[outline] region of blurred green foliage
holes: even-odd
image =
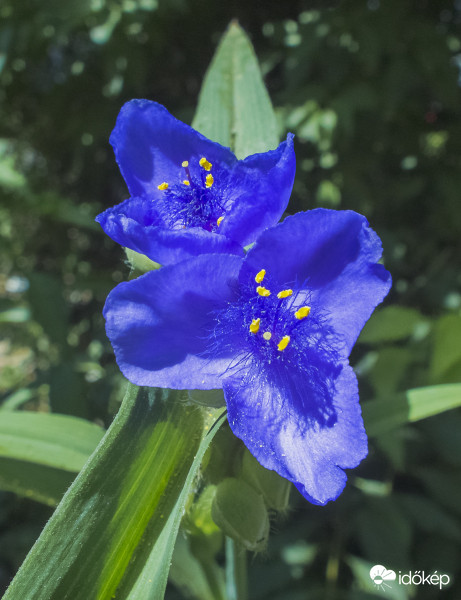
[[[216,3],[209,0],[90,0],[72,3],[49,0],[2,0],[0,12],[0,397],[4,408],[72,414],[108,425],[119,404],[123,384],[105,336],[101,311],[107,291],[129,275],[121,249],[101,234],[93,219],[98,212],[128,196],[107,141],[122,103],[136,96],[164,103],[176,116],[190,122],[195,109],[200,84],[218,40],[231,18],[237,17],[252,38],[278,115],[280,135],[289,130],[296,134],[297,176],[289,212],[321,206],[361,211],[383,239],[385,264],[395,279],[392,293],[364,330],[352,357],[360,382],[362,401],[393,399],[409,388],[461,381],[461,277],[459,268],[461,219],[461,91],[459,86],[461,2],[453,1],[350,0],[341,3],[303,0]],[[461,596],[461,413],[457,410],[377,435],[370,444],[370,456],[350,477],[349,485],[339,500],[323,508],[311,506],[292,492],[292,510],[273,522],[268,551],[252,561],[250,572],[251,600],[346,599],[409,597],[370,588],[369,568],[376,563],[395,569],[449,572],[453,583],[443,596],[455,600]],[[49,515],[50,509],[3,491],[0,495],[0,589],[9,581]],[[439,590],[424,585],[410,592],[419,599],[438,598]],[[172,585],[166,595],[171,600],[181,597]]]

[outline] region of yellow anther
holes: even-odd
[[[224,216],[220,216],[217,220],[217,224],[219,227],[224,218]]]
[[[251,324],[249,328],[251,333],[255,334],[258,333],[260,326],[260,318],[256,318],[258,319],[253,319]]]
[[[265,332],[264,332],[262,337],[267,341],[269,341],[270,340],[272,336],[271,332],[267,331]]]
[[[263,280],[265,276],[266,272],[263,268],[261,271],[259,271],[255,277],[255,281],[258,283],[261,283]]]
[[[183,168],[187,168],[189,166],[189,162],[186,160],[184,161],[183,161],[181,165]]]
[[[200,165],[204,170],[209,171],[210,171],[212,167],[212,164],[204,157],[202,157],[199,162]]]
[[[256,289],[256,292],[261,296],[266,297],[270,296],[271,292],[269,290],[262,286],[258,286]]]
[[[288,345],[290,341],[290,336],[286,335],[280,340],[280,341],[277,346],[277,347],[279,351],[283,351]]]
[[[311,310],[312,309],[308,306],[303,306],[296,311],[295,314],[296,319],[301,320],[307,317],[309,314]]]
[[[292,295],[294,290],[288,289],[280,291],[277,295],[277,297],[280,299],[286,298]]]
[[[206,176],[205,183],[206,187],[209,188],[213,185],[214,181],[213,175],[211,173]]]
[[[190,181],[186,179],[185,181],[184,179],[182,183],[187,186],[190,186]]]
[[[159,185],[158,184],[158,189],[160,190],[164,190],[168,189],[168,185],[170,185],[166,182],[164,182]]]

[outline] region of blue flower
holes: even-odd
[[[356,467],[367,454],[367,440],[361,416],[356,377],[348,362],[350,351],[360,331],[375,307],[386,296],[391,284],[390,275],[378,262],[382,251],[379,238],[369,227],[365,218],[354,212],[317,209],[289,217],[282,223],[264,232],[244,259],[234,255],[204,255],[146,274],[138,279],[118,285],[109,295],[105,308],[106,328],[122,372],[135,384],[183,389],[208,389],[223,388],[230,426],[262,465],[291,480],[305,497],[313,503],[324,504],[340,495],[347,479],[343,469]]]
[[[100,214],[96,219],[111,238],[122,245],[145,255],[153,260],[166,265],[203,253],[222,253],[243,254],[242,247],[254,242],[263,230],[278,222],[289,201],[295,172],[295,160],[292,135],[275,150],[253,155],[239,162],[230,150],[206,138],[192,128],[173,117],[162,105],[146,100],[133,100],[122,107],[110,139],[119,165],[132,197]]]

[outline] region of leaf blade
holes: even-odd
[[[140,569],[142,565],[131,560],[151,522],[149,533],[155,537],[147,541],[153,545],[165,529],[164,525],[177,503],[202,439],[206,432],[201,410],[188,404],[177,393],[169,396],[160,390],[141,390],[130,385],[119,413],[98,447],[62,500],[7,591],[4,599],[41,598],[45,597],[55,600],[80,600],[112,598],[124,575],[129,579],[128,569]],[[128,597],[126,588],[121,596],[117,593],[118,598]]]
[[[24,461],[33,464],[38,464],[75,473],[79,472],[104,435],[104,430],[95,424],[80,418],[62,415],[21,411],[4,411],[0,420],[0,457]]]
[[[407,423],[418,421],[461,406],[461,384],[444,384],[411,389],[390,399],[378,399],[364,403],[362,409],[363,417],[368,435],[372,437],[378,435]]]
[[[223,37],[205,77],[199,99],[197,111],[192,126],[211,139],[231,148],[239,159],[258,152],[264,152],[277,146],[278,142],[277,122],[269,96],[263,82],[257,59],[248,37],[236,22],[232,22]]]

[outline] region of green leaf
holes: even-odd
[[[363,404],[362,409],[366,429],[369,436],[376,436],[408,422],[414,422],[461,406],[461,383],[459,384],[448,384],[412,389],[403,394],[387,399],[372,400]]]
[[[47,466],[30,462],[0,457],[0,490],[13,492],[19,495],[50,506],[55,506],[59,503],[67,489],[77,475],[73,472]]]
[[[32,389],[27,388],[23,388],[16,391],[9,395],[0,405],[0,411],[11,411],[16,410],[23,404],[33,399],[36,395],[36,391]]]
[[[198,108],[193,123],[193,127],[211,139],[231,148],[239,159],[251,154],[275,148],[278,143],[277,122],[269,97],[263,82],[257,59],[248,37],[236,22],[232,22],[222,40],[206,75],[200,94]]]
[[[401,340],[411,336],[418,332],[419,326],[427,327],[427,320],[417,310],[409,308],[397,306],[390,306],[375,312],[363,329],[358,341],[364,343],[373,344]]]
[[[438,320],[435,333],[435,341],[431,367],[432,377],[437,380],[443,376],[447,371],[461,360],[461,317],[457,315],[445,315]]]
[[[104,435],[104,429],[83,419],[59,415],[28,412],[13,412],[2,406],[2,415],[0,421],[0,489],[13,492],[54,507],[58,503],[73,480]],[[32,390],[22,390],[28,400],[27,392],[32,393]]]
[[[62,415],[20,411],[14,412],[4,411],[0,420],[0,457],[24,461],[33,464],[39,464],[75,473],[79,472],[104,435],[104,430],[100,427],[83,419]]]
[[[172,551],[185,503],[204,453],[215,432],[224,419],[222,412],[201,409],[186,402],[182,393],[140,389],[130,385],[119,413],[98,447],[66,494],[4,596],[5,600],[39,599],[66,600],[110,599],[116,594],[117,599],[157,599],[163,597]],[[216,428],[210,427],[219,418]]]

